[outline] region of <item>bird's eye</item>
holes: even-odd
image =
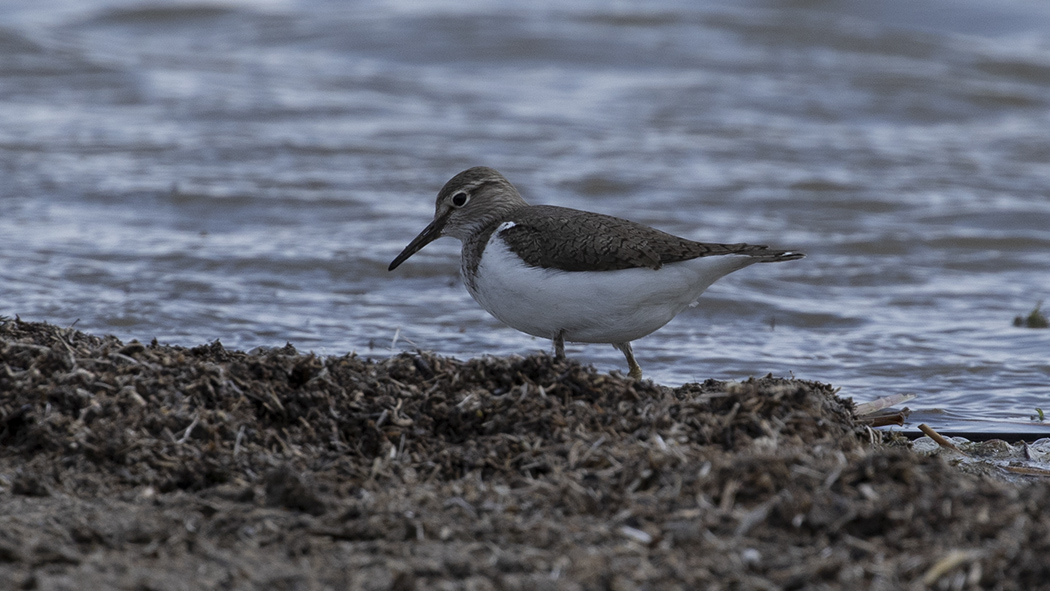
[[[461,207],[465,205],[469,199],[467,193],[463,192],[459,192],[454,194],[451,200],[452,204],[457,207]]]

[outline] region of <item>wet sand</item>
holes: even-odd
[[[706,382],[672,389],[541,356],[460,361],[417,352],[375,362],[358,356],[320,357],[284,348],[248,354],[213,344],[192,348],[123,342],[44,324],[0,319],[0,589],[348,589],[404,591],[414,589],[1044,589],[1050,587],[1050,484],[1040,479],[1012,483],[956,469],[943,459],[915,454],[902,440],[888,443],[853,419],[853,405],[827,384],[769,377],[738,383]]]

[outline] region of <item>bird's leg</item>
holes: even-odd
[[[630,342],[625,342],[623,343],[612,344],[613,346],[624,354],[628,363],[629,368],[629,372],[628,376],[633,379],[638,380],[642,379],[642,371],[633,354],[633,351]]]
[[[564,330],[560,330],[553,339],[554,348],[555,352],[555,359],[560,360],[565,358],[564,343]]]

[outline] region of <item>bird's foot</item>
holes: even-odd
[[[612,345],[624,354],[628,364],[629,370],[628,376],[633,379],[638,380],[642,379],[642,371],[633,354],[633,351],[630,342],[614,344]]]
[[[564,330],[557,333],[553,340],[555,354],[554,355],[556,360],[561,360],[565,359],[564,340]]]

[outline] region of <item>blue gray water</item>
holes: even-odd
[[[385,266],[432,217],[434,195],[448,177],[481,163],[503,171],[530,201],[587,209],[634,219],[696,240],[763,243],[808,252],[805,261],[748,268],[717,283],[695,307],[634,347],[647,375],[664,384],[775,374],[831,382],[859,401],[896,393],[916,393],[913,419],[944,429],[1032,430],[1035,407],[1050,410],[1050,331],[1015,328],[1011,321],[1050,297],[1050,6],[1040,0],[907,2],[708,2],[680,1],[543,3],[301,0],[176,2],[84,0],[6,0],[0,14],[0,313],[134,339],[192,346],[217,339],[229,347],[279,346],[380,358],[415,346],[462,358],[547,351],[550,344],[504,327],[475,305],[458,281],[458,241],[441,239],[389,274]],[[625,369],[621,354],[605,345],[569,345],[568,353],[605,371]]]

